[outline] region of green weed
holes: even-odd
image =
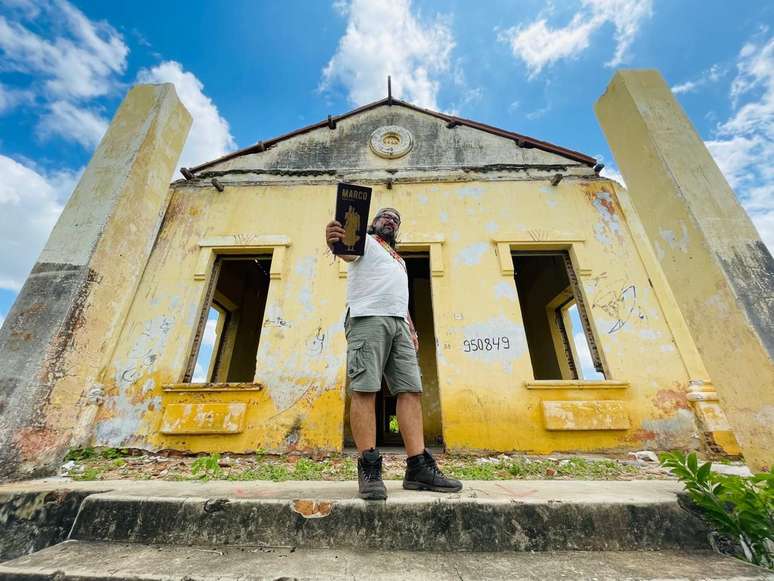
[[[498,466],[494,463],[478,463],[471,465],[453,466],[445,467],[444,472],[449,474],[449,476],[459,479],[468,480],[492,480],[497,479]]]
[[[112,460],[120,458],[125,455],[123,452],[117,449],[108,447],[109,448],[104,448],[100,449],[99,454],[100,457],[108,460]]]
[[[64,457],[64,461],[74,461],[78,462],[96,457],[97,453],[94,448],[89,447],[85,448],[78,448],[70,449]]]
[[[345,457],[341,462],[336,469],[338,475],[343,479],[348,479],[346,480],[357,478],[357,466],[356,461],[349,457]]]
[[[293,472],[293,479],[300,480],[321,480],[326,467],[325,463],[319,463],[307,458],[300,458],[296,463]]]
[[[84,470],[82,473],[78,474],[71,473],[73,480],[82,481],[89,481],[100,480],[101,472],[96,468],[91,467]]]
[[[201,480],[218,479],[222,478],[224,476],[224,472],[219,464],[220,460],[220,453],[214,453],[210,455],[197,458],[191,465],[191,471],[194,476]]]
[[[682,482],[689,497],[701,516],[719,535],[733,543],[737,557],[757,565],[774,569],[774,470],[747,478],[733,475],[718,474],[711,471],[711,462],[704,463],[700,466],[695,452],[687,455],[681,452],[663,453],[660,458],[662,466],[670,469]]]

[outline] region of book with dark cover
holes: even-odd
[[[335,218],[343,227],[346,233],[344,239],[333,244],[333,253],[337,255],[355,255],[362,256],[364,251],[367,227],[369,223],[369,211],[372,189],[367,187],[343,183],[338,183]]]

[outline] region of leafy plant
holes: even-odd
[[[120,458],[124,455],[121,451],[111,447],[107,447],[100,450],[99,454],[102,458],[110,460],[114,460]]]
[[[270,463],[266,463],[258,466],[253,472],[253,479],[260,480],[269,480],[277,482],[282,481],[291,480],[292,478],[290,471],[287,467],[281,464]]]
[[[73,480],[82,481],[91,481],[100,479],[101,472],[96,468],[91,467],[86,469],[80,474],[71,474]]]
[[[469,465],[444,467],[444,472],[453,477],[466,480],[493,480],[497,478],[497,474],[498,466],[492,463],[484,463]]]
[[[214,453],[210,455],[197,458],[191,465],[191,471],[194,476],[202,480],[217,479],[224,477],[224,472],[220,466],[220,453]]]
[[[75,461],[77,462],[93,458],[98,455],[94,448],[88,447],[86,448],[78,448],[70,449],[67,453],[64,458],[65,461]]]
[[[341,462],[336,469],[340,478],[346,479],[350,479],[357,478],[357,464],[353,459],[349,457],[345,457]]]
[[[399,433],[399,425],[398,421],[397,416],[393,415],[389,417],[389,431],[392,433]]]
[[[300,458],[295,465],[293,474],[293,478],[299,480],[318,480],[322,479],[322,475],[325,468],[325,464],[316,462],[308,458]]]
[[[661,464],[672,471],[683,484],[689,497],[703,518],[721,537],[729,540],[736,546],[735,555],[754,564],[774,569],[774,470],[747,478],[733,475],[718,474],[711,471],[711,461],[700,465],[695,453],[670,452],[661,455]]]

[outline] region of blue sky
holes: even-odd
[[[418,105],[463,116],[546,140],[601,158],[613,178],[618,173],[591,108],[617,68],[658,68],[671,86],[771,248],[774,240],[774,3],[765,1],[733,3],[719,0],[570,0],[559,2],[490,0],[486,2],[410,0],[184,2],[180,1],[87,2],[4,0],[0,8],[0,289],[0,321],[4,317],[123,95],[134,82],[173,82],[195,121],[180,163],[191,166],[385,96],[387,74],[392,74],[395,95]]]

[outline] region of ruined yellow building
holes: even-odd
[[[96,225],[92,254],[81,261],[78,287],[66,301],[64,349],[40,354],[39,368],[53,369],[52,356],[69,371],[50,380],[42,421],[23,429],[44,451],[75,444],[198,451],[336,452],[347,444],[344,320],[347,265],[333,258],[324,243],[323,228],[334,214],[336,183],[344,181],[373,187],[372,212],[383,205],[398,208],[403,216],[398,248],[409,266],[411,312],[420,334],[426,441],[451,451],[592,452],[705,447],[738,454],[736,442],[685,320],[659,262],[660,247],[651,243],[626,190],[600,175],[598,162],[586,155],[519,134],[416,107],[391,97],[184,171],[185,178],[166,186],[178,153],[162,154],[166,143],[179,151],[190,121],[169,86],[137,86],[126,99],[52,236],[75,254],[86,244],[74,232],[90,219]],[[0,344],[11,345],[24,325],[45,325],[26,286],[0,334]],[[379,402],[379,440],[382,445],[401,441],[390,423],[395,403],[387,397]],[[56,270],[59,282],[75,270],[42,266],[73,261],[47,258],[55,249],[50,241],[28,284]],[[92,198],[109,188],[115,193],[98,219]],[[129,181],[107,183],[109,168],[121,165]],[[31,449],[14,435],[4,440],[28,457]],[[596,370],[583,376],[583,353]]]
[[[594,173],[595,159],[507,131],[385,100],[186,171],[190,179],[173,183],[165,218],[102,383],[106,398],[97,420],[95,444],[208,451],[341,451],[345,436],[345,343],[343,329],[347,265],[334,259],[323,242],[323,228],[334,212],[336,182],[347,181],[374,187],[374,207],[399,207],[403,217],[399,249],[409,264],[412,312],[420,335],[427,440],[452,450],[591,451],[698,446],[697,422],[688,397],[691,380],[708,380],[689,371],[694,345],[678,336],[683,330],[633,212],[617,184]],[[576,304],[602,378],[584,381],[568,311]],[[204,383],[191,383],[200,341],[211,304],[220,312],[216,338]],[[379,418],[381,439],[389,442],[389,401],[383,401]]]

